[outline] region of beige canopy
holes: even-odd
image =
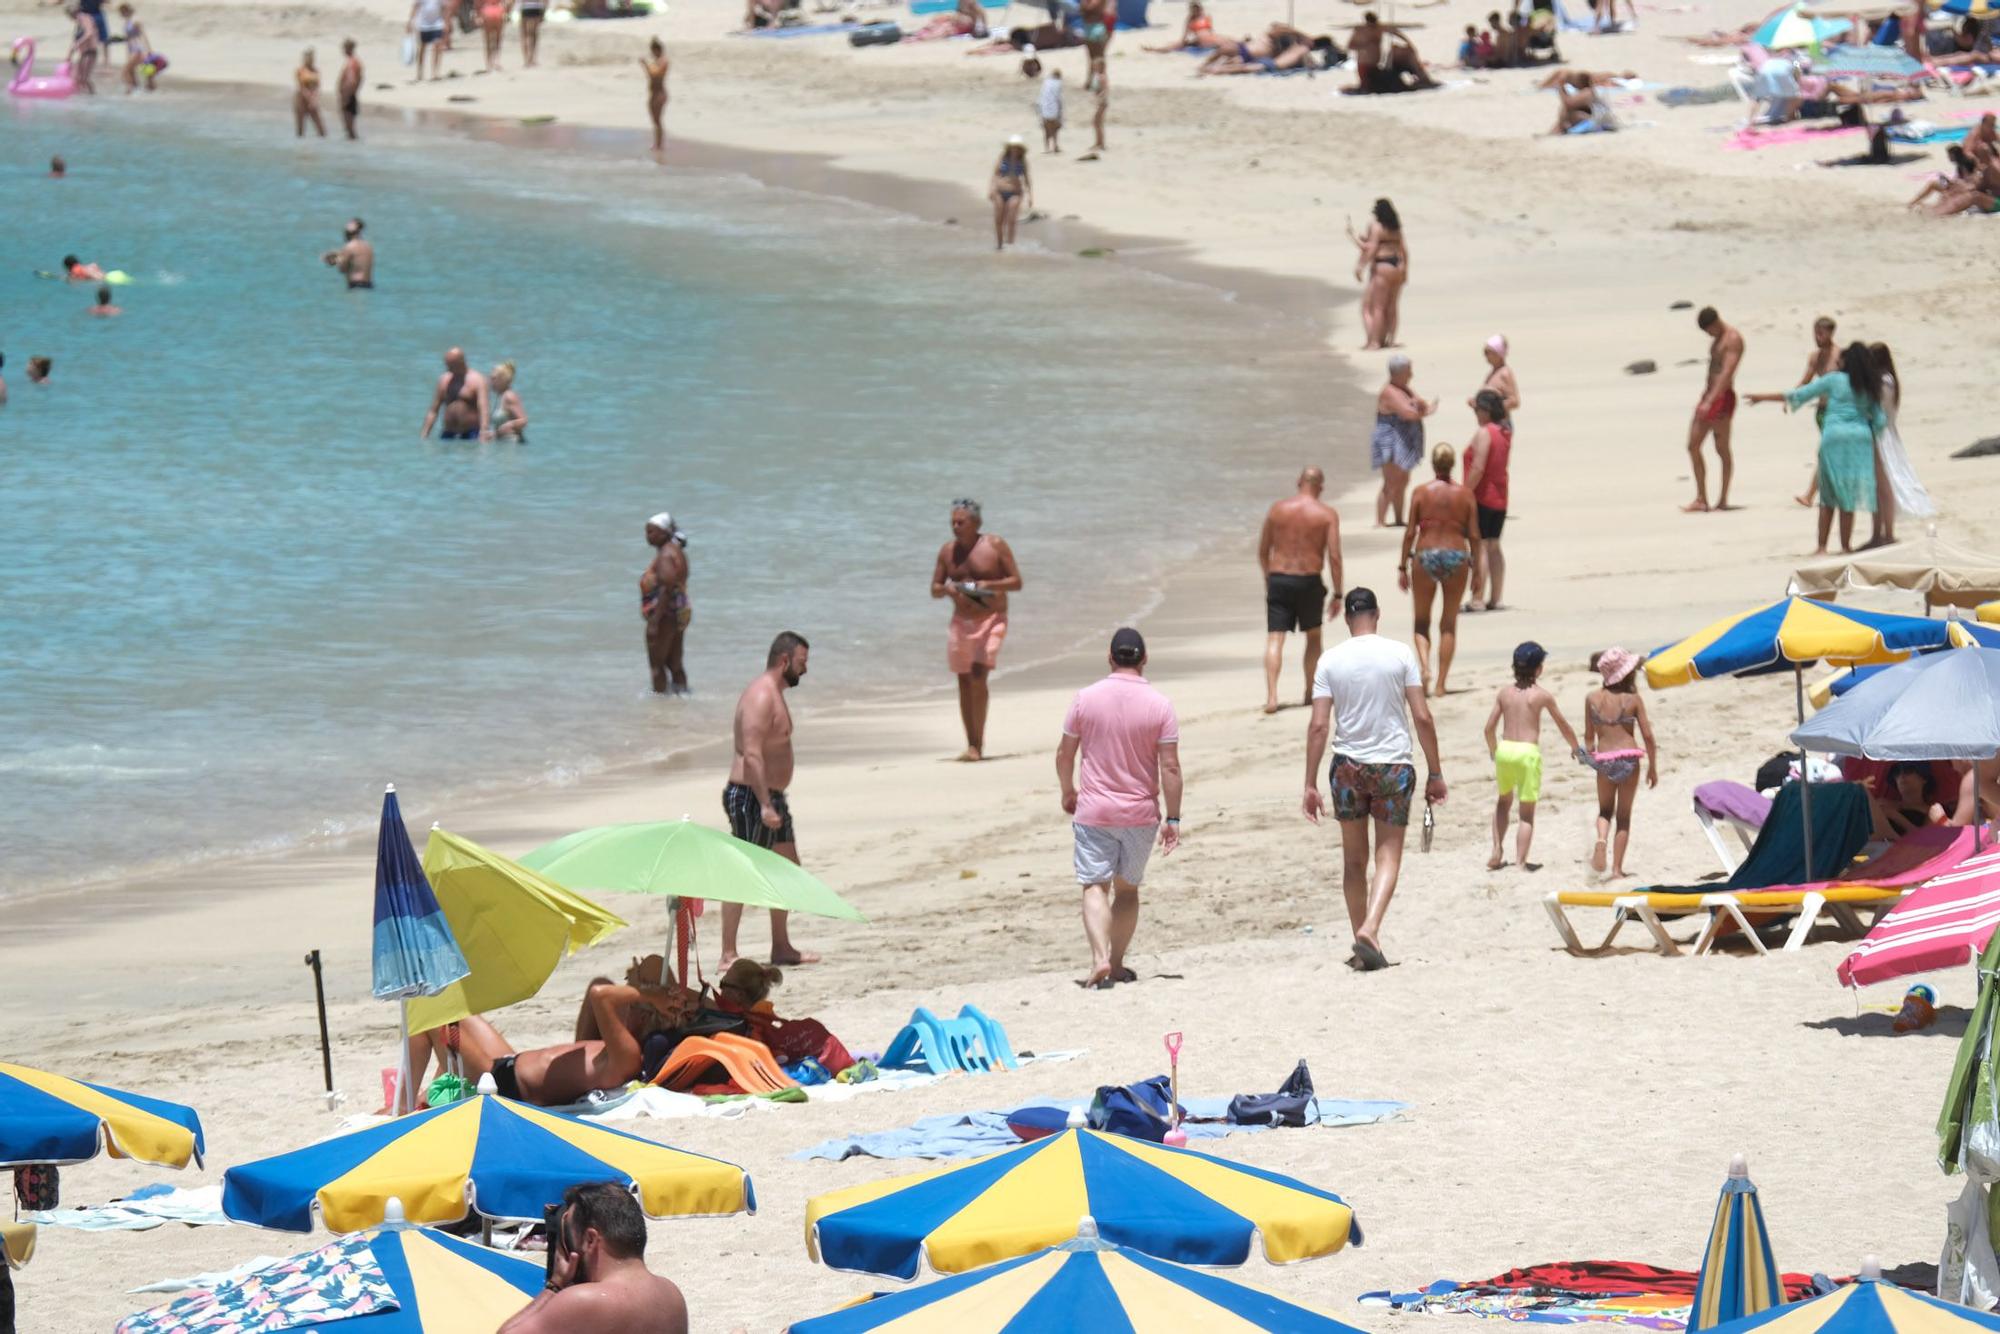
[[[2000,557],[1972,551],[1931,535],[1872,550],[1818,560],[1794,570],[1792,578],[1795,591],[1806,596],[1835,594],[1848,589],[1892,588],[1924,593],[1927,605],[1971,608],[2000,597]]]

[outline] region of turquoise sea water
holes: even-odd
[[[990,255],[978,216],[956,229],[718,173],[663,171],[602,138],[562,153],[503,146],[436,124],[369,123],[367,147],[293,141],[279,102],[253,116],[189,96],[0,107],[0,335],[12,402],[0,412],[0,850],[0,893],[367,828],[383,781],[396,781],[415,815],[467,790],[559,781],[712,734],[778,628],[813,640],[812,700],[942,685],[943,613],[925,589],[951,498],[974,495],[1025,565],[1008,660],[1018,663],[1065,649],[1143,608],[1162,570],[1209,539],[1241,536],[1327,432],[1325,390],[1299,370],[1309,330],[1206,289],[1073,258]],[[636,598],[644,516],[665,507],[691,532],[693,701],[661,702],[648,694]],[[480,370],[514,359],[533,424],[525,446],[420,442],[417,432],[443,348],[457,342]],[[69,253],[132,273],[118,320],[88,319],[88,291],[33,276]],[[318,259],[356,212],[379,248],[377,291],[350,295]],[[27,384],[32,354],[55,358],[52,384]],[[67,181],[42,178],[52,151],[72,164]]]

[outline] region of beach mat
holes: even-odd
[[[1546,1263],[1512,1270],[1489,1279],[1467,1282],[1440,1280],[1414,1292],[1373,1291],[1360,1294],[1359,1303],[1421,1314],[1458,1314],[1523,1323],[1612,1325],[1674,1334],[1687,1328],[1698,1276],[1695,1271],[1667,1269],[1639,1262],[1582,1261]],[[1787,1301],[1803,1300],[1821,1290],[1814,1276],[1794,1273],[1781,1276]]]

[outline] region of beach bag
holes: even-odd
[[[1162,1075],[1128,1086],[1100,1086],[1086,1115],[1089,1128],[1157,1143],[1162,1142],[1176,1110],[1184,1120],[1185,1112],[1173,1104],[1168,1077]]]
[[[59,1208],[59,1170],[53,1165],[36,1164],[14,1168],[13,1179],[14,1194],[19,1208],[30,1211],[51,1211]]]
[[[859,26],[849,34],[850,45],[860,47],[897,44],[903,36],[900,26],[892,21]]]
[[[1302,1059],[1277,1092],[1263,1095],[1238,1095],[1231,1099],[1227,1112],[1229,1123],[1244,1125],[1301,1127],[1318,1118],[1314,1102],[1314,1086],[1306,1062]]]

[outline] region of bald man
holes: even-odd
[[[432,402],[423,422],[421,438],[428,439],[442,412],[441,439],[492,441],[490,393],[487,377],[469,368],[462,348],[452,346],[444,355],[445,373],[438,378]]]
[[[1300,473],[1295,494],[1270,506],[1259,541],[1259,564],[1265,578],[1267,605],[1267,642],[1264,657],[1267,692],[1264,713],[1275,713],[1280,707],[1277,690],[1285,638],[1294,629],[1305,631],[1305,702],[1310,702],[1313,675],[1321,652],[1321,628],[1326,610],[1339,605],[1344,592],[1338,513],[1320,499],[1324,486],[1324,473],[1317,467],[1308,466]],[[1320,578],[1323,566],[1330,575],[1331,593]]]

